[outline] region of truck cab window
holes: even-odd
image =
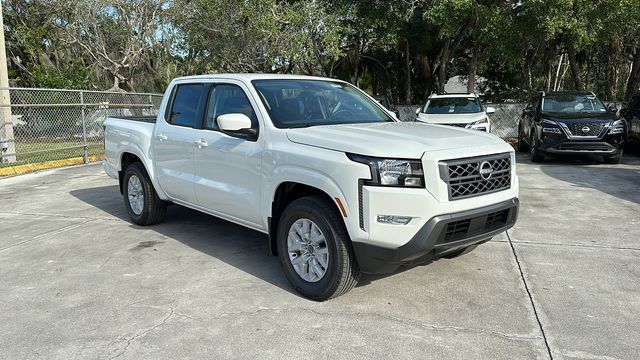
[[[166,119],[169,124],[188,127],[195,127],[197,115],[197,112],[203,90],[203,84],[183,84],[181,85],[177,85],[174,94],[171,108]]]
[[[258,124],[257,117],[250,102],[245,93],[239,86],[228,84],[219,84],[212,88],[209,97],[205,126],[206,129],[216,130],[218,127],[217,120],[218,116],[233,113],[240,113],[245,115],[251,119],[252,123],[252,128],[258,128]]]

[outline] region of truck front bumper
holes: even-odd
[[[365,273],[383,274],[393,272],[402,265],[423,262],[468,246],[488,241],[494,236],[512,227],[516,222],[520,203],[516,197],[509,200],[471,210],[435,216],[429,219],[407,243],[397,248],[387,248],[361,242],[353,242],[353,247],[359,267]]]

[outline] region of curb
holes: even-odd
[[[74,158],[42,162],[41,163],[27,164],[0,168],[0,176],[18,175],[37,171],[68,166],[79,165],[85,164],[83,157],[76,157]],[[104,160],[104,155],[94,155],[88,157],[88,162],[94,162]]]

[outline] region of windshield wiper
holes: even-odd
[[[314,126],[317,124],[304,123],[306,124],[302,124],[292,125],[288,126],[289,129],[298,128],[305,128],[309,127]]]

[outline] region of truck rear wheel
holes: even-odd
[[[342,295],[352,289],[357,283],[361,274],[355,259],[349,237],[341,218],[332,203],[320,196],[299,198],[287,206],[279,221],[277,237],[278,252],[283,271],[290,282],[299,293],[313,300],[322,301]]]
[[[129,214],[133,222],[139,225],[150,225],[159,223],[163,221],[166,214],[166,203],[159,199],[155,190],[146,171],[141,163],[137,162],[129,165],[124,172],[123,189],[124,200]]]

